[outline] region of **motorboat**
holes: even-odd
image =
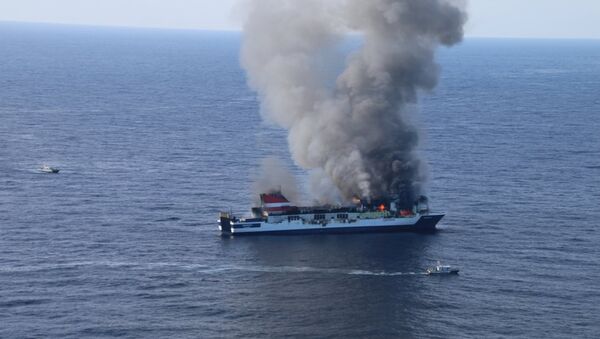
[[[60,170],[57,168],[46,165],[43,165],[40,169],[41,172],[46,173],[53,173],[55,174],[59,172]]]
[[[449,265],[443,265],[438,261],[437,265],[427,268],[426,273],[426,274],[431,275],[441,275],[458,274],[459,270],[458,268],[453,267]]]

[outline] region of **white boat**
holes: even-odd
[[[46,173],[58,173],[60,170],[57,168],[51,167],[47,165],[43,165],[40,169],[41,172]]]
[[[443,265],[438,261],[437,265],[432,267],[427,268],[426,273],[426,274],[431,275],[441,275],[458,274],[459,270],[458,268],[453,267],[449,265]]]
[[[412,231],[417,232],[430,232],[435,231],[435,227],[444,215],[430,213],[426,197],[420,197],[411,207],[403,206],[397,201],[391,200],[372,201],[364,204],[359,201],[353,206],[320,206],[302,207],[294,206],[279,192],[265,194],[261,194],[261,206],[252,208],[252,216],[247,218],[238,218],[230,212],[221,212],[218,220],[220,232],[224,235],[278,234],[333,233],[384,232]]]

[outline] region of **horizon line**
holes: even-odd
[[[212,28],[190,27],[176,27],[136,25],[103,24],[83,23],[74,23],[43,21],[26,21],[0,20],[0,24],[12,24],[35,25],[46,25],[65,26],[78,27],[101,28],[108,28],[142,30],[154,30],[177,31],[206,32],[239,33],[243,33],[242,28]],[[550,37],[544,36],[518,36],[486,35],[475,35],[465,34],[464,39],[511,39],[564,40],[600,40],[600,37],[591,37],[571,36],[567,37],[559,36]]]

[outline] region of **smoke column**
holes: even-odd
[[[408,205],[420,194],[425,177],[420,160],[415,151],[418,141],[418,130],[409,123],[410,105],[416,102],[418,91],[433,89],[437,83],[439,68],[434,59],[436,48],[440,45],[450,46],[461,41],[466,18],[463,3],[454,0],[249,0],[244,3],[245,17],[241,63],[247,73],[250,86],[258,92],[261,100],[261,112],[264,118],[273,121],[288,131],[289,148],[296,164],[311,171],[312,192],[319,201],[331,200],[331,186],[337,189],[336,195],[346,202],[353,197],[380,199],[399,197]],[[327,80],[326,57],[349,32],[357,33],[361,40],[361,47],[349,56],[342,72],[338,74],[333,87]]]
[[[284,162],[274,157],[269,157],[262,159],[260,170],[254,179],[253,184],[253,196],[255,205],[259,205],[261,201],[259,197],[261,193],[267,193],[280,192],[291,202],[296,204],[300,203],[299,199],[298,184],[294,175],[289,171]]]

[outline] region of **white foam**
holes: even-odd
[[[304,273],[373,276],[391,276],[414,275],[425,274],[422,272],[399,272],[377,271],[354,269],[328,268],[322,268],[303,266],[263,266],[241,265],[225,265],[216,267],[204,264],[196,264],[173,262],[152,262],[148,263],[138,262],[104,261],[75,261],[64,263],[29,265],[6,265],[0,266],[0,272],[32,272],[46,270],[74,269],[86,267],[101,267],[126,269],[137,270],[151,270],[163,268],[177,268],[209,274],[217,274],[232,271],[259,272],[260,273]]]

